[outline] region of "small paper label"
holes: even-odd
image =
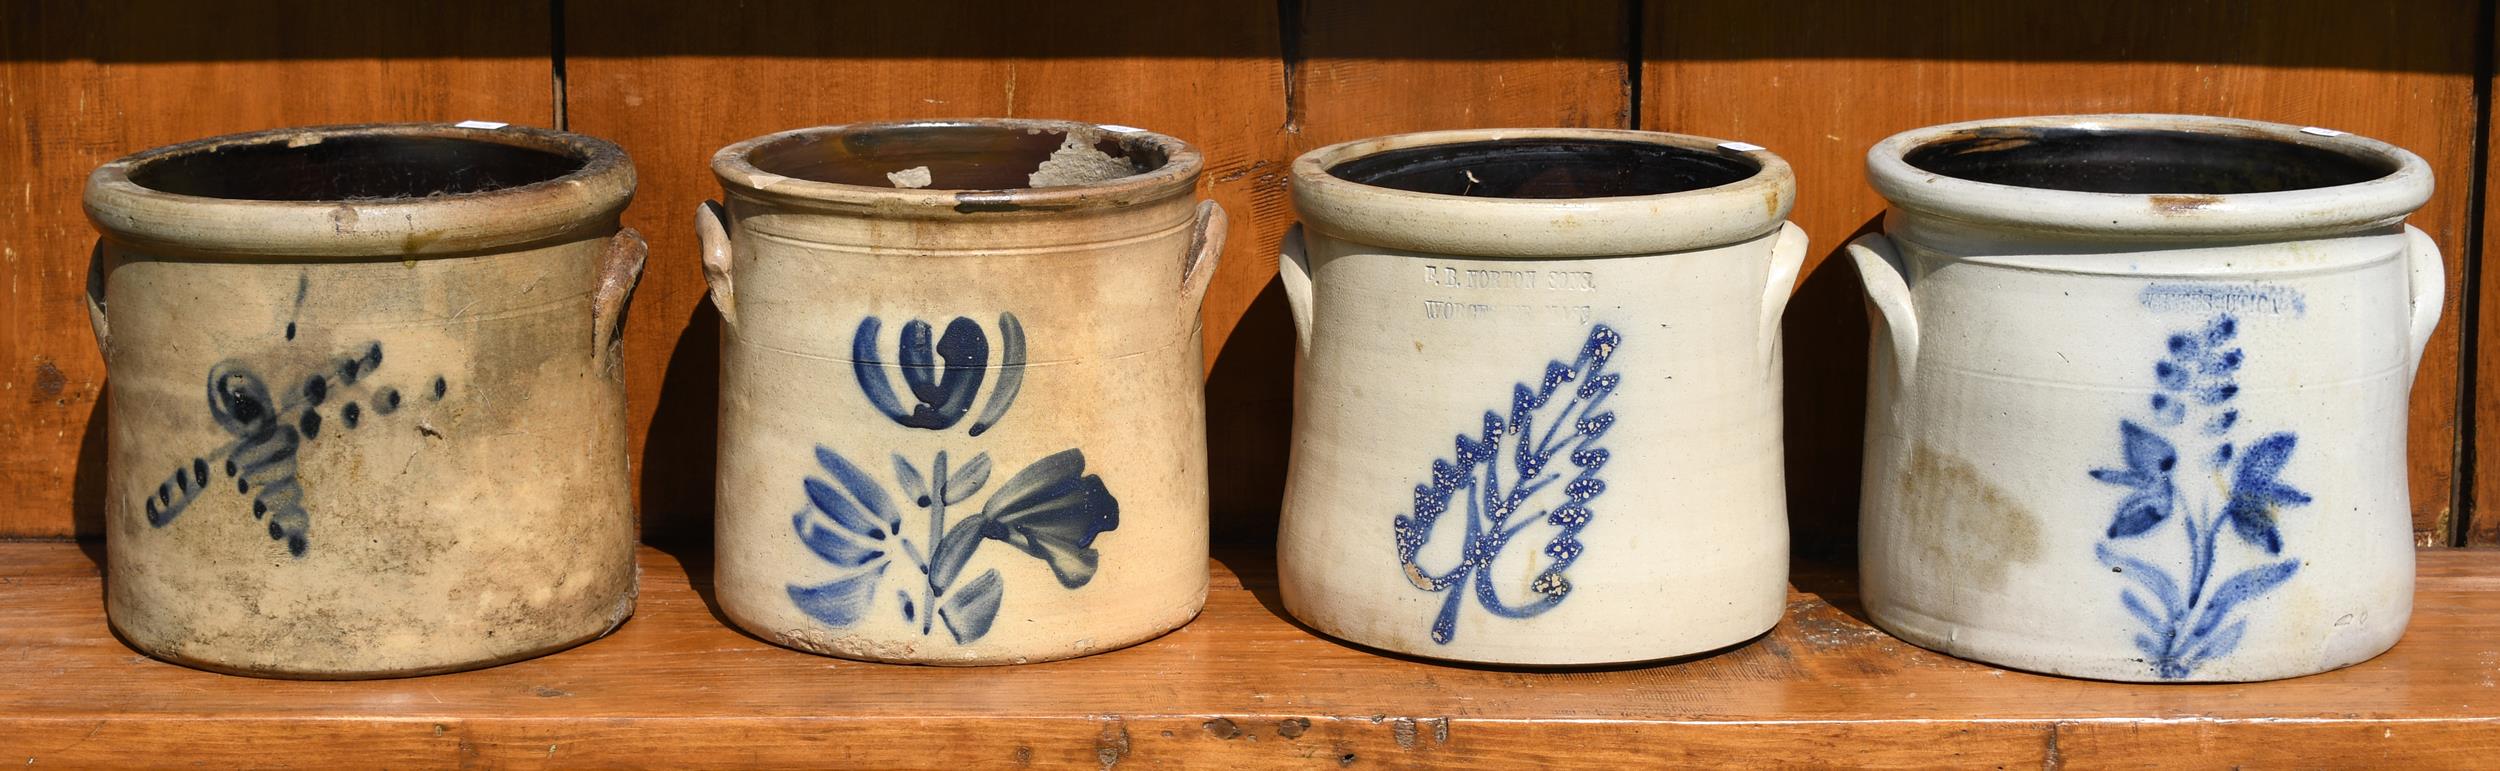
[[[1103,124],[1099,127],[1104,130],[1119,133],[1135,133],[1142,132],[1144,129],[1111,124]]]
[[[1761,146],[1744,142],[1731,141],[1720,143],[1717,147],[1739,152],[1752,152],[1764,150],[1765,148]]]
[[[2345,136],[2347,132],[2324,128],[2316,127],[2304,127],[2299,130],[2303,133],[2325,137],[2332,137]]]
[[[509,125],[509,123],[472,120],[465,120],[454,125],[459,128],[482,129],[500,129]]]

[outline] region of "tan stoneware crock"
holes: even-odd
[[[981,120],[818,127],[763,136],[724,148],[712,160],[729,205],[697,213],[713,300],[724,317],[716,580],[721,607],[736,624],[776,644],[843,657],[922,664],[999,664],[1058,659],[1125,646],[1176,628],[1197,614],[1207,590],[1207,488],[1198,309],[1225,235],[1223,210],[1194,196],[1203,161],[1187,143],[1138,129],[1061,121]]]
[[[544,130],[422,124],[289,129],[220,137],[147,151],[103,165],[89,177],[84,207],[100,233],[86,289],[95,331],[109,368],[110,432],[106,509],[109,621],[122,638],[149,655],[200,668],[262,676],[328,679],[403,676],[474,668],[531,657],[598,638],[628,618],[635,599],[634,539],[617,334],[645,256],[641,238],[618,224],[636,183],[625,153],[607,141]]]

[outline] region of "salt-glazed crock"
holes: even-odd
[[[1861,529],[1864,602],[1875,623],[1908,641],[1941,652],[2023,670],[2124,681],[2247,681],[2301,676],[2361,662],[2392,646],[2409,619],[2413,570],[2405,449],[2408,388],[2443,299],[2441,257],[2426,235],[2402,223],[2432,192],[2431,170],[2412,152],[2337,131],[2202,116],[2107,115],[2026,118],[1935,126],[1892,136],[1869,152],[1869,178],[1892,205],[1882,230],[1850,245],[1875,314]]]
[[[717,519],[717,595],[729,619],[766,640],[805,651],[884,662],[974,665],[1046,661],[1114,649],[1182,626],[1202,607],[1208,582],[1206,465],[1198,309],[1225,235],[1223,210],[1194,196],[1202,156],[1179,139],[1125,127],[1034,119],[825,126],[767,135],[723,148],[712,160],[728,204],[697,213],[712,296],[724,319]]]
[[[1796,192],[1788,164],[1753,145],[1670,134],[1613,130],[1536,129],[1427,132],[1362,140],[1314,150],[1294,162],[1291,187],[1303,230],[1288,237],[1279,269],[1298,331],[1293,450],[1279,542],[1283,600],[1291,613],[1319,630],[1366,646],[1435,658],[1516,665],[1585,665],[1661,659],[1734,645],[1770,629],[1784,609],[1787,534],[1782,463],[1780,318],[1806,249],[1803,233],[1785,222]]]
[[[636,183],[627,156],[608,141],[544,130],[422,124],[289,129],[220,137],[147,151],[103,165],[88,179],[84,208],[100,233],[87,289],[96,335],[110,370],[107,611],[114,630],[143,653],[188,665],[239,674],[320,679],[402,676],[473,668],[540,655],[599,637],[626,620],[635,602],[634,534],[617,332],[645,255],[640,237],[618,225]]]

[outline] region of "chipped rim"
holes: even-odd
[[[1193,193],[1202,170],[1204,157],[1194,147],[1178,138],[1133,127],[1066,120],[996,118],[978,118],[838,124],[788,130],[750,138],[719,149],[710,166],[728,193],[786,207],[890,217],[938,219],[976,218],[987,219],[1028,217],[1089,210],[1118,210],[1158,202]],[[883,131],[951,127],[1097,132],[1152,147],[1165,153],[1165,163],[1156,169],[1089,184],[996,189],[895,188],[806,180],[764,171],[751,164],[751,154],[768,145],[809,136],[825,139]]]
[[[2336,130],[2213,116],[2149,114],[2089,114],[2026,117],[1959,122],[1915,129],[1890,136],[1867,151],[1867,172],[1871,185],[1896,209],[1969,224],[2077,235],[2175,237],[2207,237],[2243,235],[2302,236],[2359,231],[2394,225],[2427,203],[2434,185],[2431,167],[2416,154],[2382,141]],[[1918,148],[1983,132],[2042,128],[2160,130],[2294,143],[2393,166],[2389,174],[2359,183],[2273,192],[2202,195],[2103,193],[2049,189],[1975,181],[1926,171],[1908,163],[1905,156]]]
[[[150,251],[201,257],[441,257],[607,236],[633,195],[637,179],[627,154],[616,144],[590,136],[530,127],[472,128],[442,122],[313,126],[224,135],[146,150],[102,165],[89,175],[83,199],[88,218],[108,239]],[[582,163],[582,167],[555,179],[490,190],[413,199],[304,201],[220,198],[173,193],[139,185],[130,173],[152,162],[239,145],[317,142],[353,136],[435,137],[505,145],[564,155]]]
[[[1777,232],[1796,203],[1796,181],[1785,160],[1757,145],[1691,135],[1623,129],[1506,128],[1429,131],[1374,137],[1322,147],[1299,156],[1291,167],[1293,201],[1305,227],[1358,243],[1423,252],[1486,257],[1567,258],[1653,254],[1725,246]],[[1415,147],[1495,141],[1506,139],[1561,139],[1654,144],[1741,158],[1757,167],[1754,173],[1736,181],[1701,189],[1646,195],[1570,198],[1491,198],[1408,191],[1338,178],[1330,170],[1358,158]]]

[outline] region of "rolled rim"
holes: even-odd
[[[315,126],[226,135],[151,149],[103,164],[88,177],[83,208],[106,238],[149,250],[199,257],[433,257],[576,240],[612,232],[635,187],[635,175],[627,154],[614,143],[584,135],[518,126],[491,128],[415,123]],[[263,197],[206,193],[218,173],[184,172],[206,180],[167,185],[160,170],[176,165],[252,164],[280,160],[319,164],[304,157],[326,143],[356,143],[386,146],[396,142],[455,155],[466,152],[516,158],[553,155],[558,165],[539,164],[519,185],[472,177],[445,190],[376,195],[324,195],[320,189]],[[438,163],[378,164],[350,170],[359,173],[427,171],[458,175]],[[549,177],[546,169],[571,169]]]
[[[1203,156],[1188,143],[1167,135],[1119,125],[1040,119],[965,119],[828,125],[777,132],[734,143],[717,151],[710,165],[728,193],[786,207],[907,218],[1014,218],[1079,211],[1121,209],[1191,194],[1203,167]],[[1130,172],[1114,176],[1084,175],[1050,180],[1051,171],[1023,166],[1024,161],[1056,162],[1072,156],[1033,155],[1031,146],[993,158],[968,158],[939,147],[945,141],[982,139],[1012,140],[1020,136],[1039,142],[1064,139],[1066,150],[1094,163],[1130,162]],[[930,166],[961,163],[966,167],[989,166],[976,177],[989,184],[1025,176],[1022,184],[949,185],[946,168],[930,174]],[[891,174],[886,184],[863,184]],[[930,179],[914,180],[913,173],[929,174]],[[899,187],[916,180],[927,186]],[[936,162],[904,166],[911,160]]]
[[[2384,142],[2336,130],[2222,117],[2144,114],[2042,116],[1973,121],[1925,127],[1893,135],[1871,148],[1867,157],[1868,179],[1896,210],[1976,225],[2074,235],[2203,238],[2243,236],[2299,237],[2391,227],[2426,204],[2433,189],[2433,172],[2418,155]],[[2176,181],[2163,185],[2159,173],[2134,176],[2120,183],[2092,179],[2132,163],[2138,171],[2162,172],[2166,163],[2144,152],[2137,160],[2082,161],[2058,171],[2029,171],[2034,178],[2067,177],[2056,184],[2012,184],[1984,179],[1988,174],[1948,173],[1954,164],[1938,160],[1956,155],[2031,152],[2044,143],[2108,143],[2104,151],[2125,150],[2119,143],[2164,136],[2189,140],[2185,144],[2225,153],[2245,149],[2252,160],[2239,176],[2189,166],[2212,166],[2214,158],[2167,162]]]
[[[1292,168],[1292,192],[1303,226],[1344,240],[1410,251],[1485,257],[1566,258],[1664,253],[1728,245],[1776,232],[1795,204],[1794,174],[1783,159],[1759,146],[1691,135],[1616,129],[1529,128],[1432,131],[1362,139],[1315,149],[1297,158]],[[1348,164],[1384,154],[1437,146],[1518,141],[1541,140],[1656,146],[1697,157],[1732,160],[1751,167],[1750,173],[1721,184],[1659,193],[1578,197],[1490,197],[1418,191],[1355,181],[1333,172]]]

